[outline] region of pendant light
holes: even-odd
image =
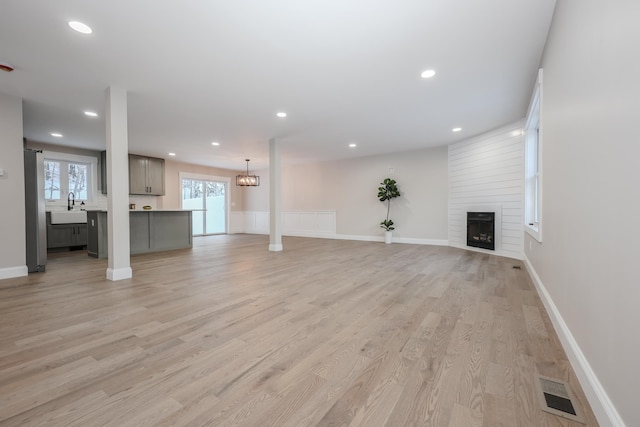
[[[236,175],[236,186],[260,186],[260,177],[255,175],[249,175],[249,163],[250,159],[244,159],[247,163],[247,170],[246,175]]]

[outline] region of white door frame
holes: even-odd
[[[182,186],[183,179],[187,179],[218,182],[223,182],[226,184],[225,197],[225,228],[224,233],[228,233],[229,223],[230,208],[229,199],[230,186],[231,178],[227,177],[223,177],[211,175],[197,174],[186,172],[179,172],[180,203],[181,209],[183,209]],[[205,233],[202,235],[206,235],[206,229],[204,229]]]

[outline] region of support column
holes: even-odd
[[[270,160],[269,164],[270,184],[270,238],[269,251],[283,251],[281,229],[281,178],[279,145],[274,138],[269,140],[269,146]]]
[[[128,206],[129,202],[128,145],[127,94],[126,90],[110,85],[105,92],[106,103],[105,114],[106,131],[107,165],[108,206],[107,222],[108,234],[108,267],[106,273],[107,279],[115,281],[133,277],[130,265],[130,248],[129,213]]]

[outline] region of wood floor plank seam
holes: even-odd
[[[527,271],[513,269],[520,261],[449,247],[284,237],[284,252],[269,252],[267,236],[238,234],[194,238],[194,248],[132,257],[133,278],[113,283],[105,279],[106,261],[90,258],[82,251],[52,253],[46,272],[0,281],[0,426],[169,426],[302,427],[311,426],[410,427],[579,426],[540,410],[533,380],[534,373],[562,379],[572,387],[589,427],[598,425]]]

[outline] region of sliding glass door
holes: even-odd
[[[226,204],[227,182],[200,179],[182,178],[182,209],[189,210],[193,210],[192,223],[193,230],[192,233],[195,236],[200,235],[219,234],[226,233],[226,226],[227,222],[226,213]]]

